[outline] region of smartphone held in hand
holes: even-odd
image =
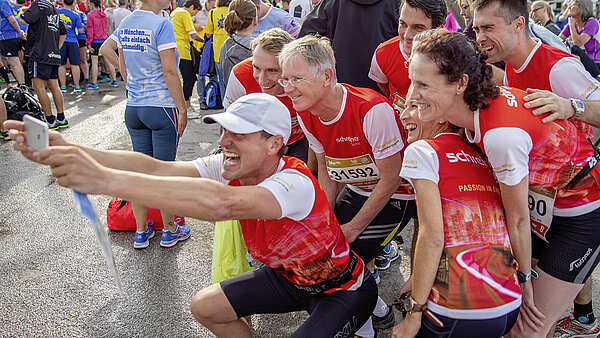
[[[25,141],[27,145],[38,151],[40,151],[45,148],[49,146],[49,132],[48,125],[44,122],[32,117],[28,115],[24,115],[23,119],[24,123],[24,127]]]

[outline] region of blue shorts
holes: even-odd
[[[80,65],[79,47],[77,42],[64,42],[60,50],[61,58],[61,65],[67,65],[67,58],[71,65]]]
[[[125,112],[125,122],[130,135],[134,151],[143,153],[157,159],[167,161],[175,161],[179,137],[178,134],[178,110],[174,108],[143,106],[131,106],[127,105]]]

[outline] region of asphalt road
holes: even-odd
[[[142,336],[211,337],[211,333],[195,321],[189,310],[189,304],[195,292],[211,284],[210,278],[214,224],[189,218],[185,221],[192,227],[191,239],[168,249],[159,247],[159,237],[155,237],[148,248],[143,250],[133,250],[133,232],[108,232],[122,283],[124,296],[120,298],[90,223],[76,209],[71,191],[58,186],[47,168],[28,161],[15,152],[9,142],[1,142],[0,147],[0,166],[2,174],[0,181],[0,308],[0,337],[58,336],[63,337],[135,337]],[[67,140],[102,149],[132,149],[124,123],[125,91],[122,84],[116,89],[101,84],[100,90],[79,95],[65,94],[65,108],[70,127],[61,131]],[[216,147],[219,131],[217,126],[207,126],[197,119],[190,121],[178,149],[178,160],[190,160],[206,155]],[[256,337],[288,337],[306,316],[305,312],[288,314],[251,316],[250,322]],[[408,243],[401,246],[401,258],[388,270],[381,273],[380,295],[389,304],[409,274]],[[90,196],[100,219],[105,223],[109,196]],[[412,235],[410,226],[402,235],[408,242]],[[598,273],[593,275],[597,286]]]

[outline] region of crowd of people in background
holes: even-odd
[[[250,332],[243,315],[306,309],[312,316],[294,333],[298,336],[370,336],[394,326],[393,336],[456,337],[479,336],[565,337],[600,333],[600,320],[593,315],[590,275],[600,260],[600,167],[595,168],[600,150],[590,142],[600,121],[600,26],[591,0],[566,0],[559,9],[542,0],[405,0],[401,1],[281,0],[187,0],[179,3],[166,0],[86,0],[38,1],[14,4],[0,0],[1,75],[7,85],[34,88],[50,129],[68,128],[63,100],[126,81],[127,103],[124,118],[135,151],[148,156],[117,154],[79,147],[102,166],[133,172],[128,178],[146,189],[144,194],[125,190],[114,192],[132,197],[137,228],[133,247],[145,249],[156,232],[145,218],[148,205],[163,206],[161,246],[170,247],[190,237],[190,227],[175,222],[173,211],[207,220],[239,219],[250,253],[268,266],[200,290],[192,301],[193,316],[217,335],[245,335]],[[197,191],[181,186],[186,201],[162,198],[161,176],[205,177],[232,186],[263,186],[238,191],[240,199],[220,215],[219,209],[199,202],[194,210],[183,208]],[[226,109],[222,114],[204,116],[205,123],[218,123],[223,129],[219,153],[187,163],[173,163],[188,120],[201,117],[191,100],[196,85],[199,110]],[[397,259],[400,234],[412,219],[414,223],[410,279],[400,289],[404,321],[395,326],[394,309],[377,296],[378,273]],[[223,185],[200,183],[194,188],[224,197],[229,192]],[[54,153],[37,158],[21,142],[14,146],[32,160],[51,165]],[[305,240],[274,231],[272,227],[304,232]],[[135,173],[157,175],[153,187]],[[573,301],[574,313],[559,318]],[[54,145],[72,145],[55,135]],[[56,112],[54,116],[47,88],[51,92]]]

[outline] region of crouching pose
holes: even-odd
[[[323,191],[302,161],[282,155],[291,132],[290,112],[276,97],[262,93],[253,93],[238,99],[223,113],[206,116],[204,122],[218,123],[224,130],[219,143],[224,152],[188,162],[164,162],[142,154],[124,151],[102,151],[68,143],[57,133],[51,134],[49,147],[38,153],[27,147],[22,131],[22,123],[12,121],[6,124],[17,149],[30,159],[50,166],[59,184],[85,193],[115,196],[190,217],[211,221],[239,219],[247,247],[251,254],[266,265],[262,268],[207,287],[192,297],[191,310],[197,320],[219,337],[250,337],[251,331],[243,316],[260,313],[280,313],[305,310],[311,314],[292,336],[301,337],[345,337],[351,335],[367,321],[377,302],[377,286],[361,260],[350,248]]]

